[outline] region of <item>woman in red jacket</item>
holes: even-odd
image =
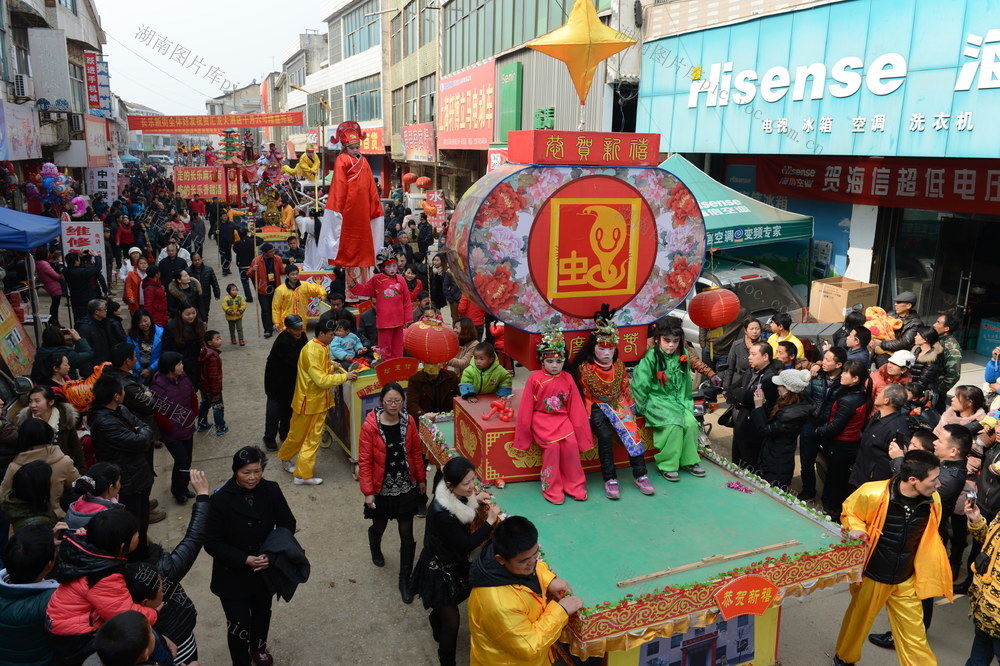
[[[424,494],[426,473],[416,421],[404,409],[404,391],[398,383],[390,382],[381,391],[381,406],[369,413],[360,431],[358,460],[359,464],[358,477],[361,491],[365,498],[364,517],[373,521],[368,531],[370,549],[373,563],[380,568],[386,564],[381,551],[381,540],[389,520],[396,519],[400,538],[400,559],[399,588],[404,603],[412,603],[413,595],[409,588],[416,543],[413,536],[413,518],[417,511],[419,496]]]
[[[466,317],[472,320],[477,332],[479,340],[482,340],[485,332],[485,311],[480,308],[467,297],[464,293],[458,303],[458,311],[459,317]]]
[[[167,325],[168,317],[166,294],[159,277],[160,273],[157,264],[150,264],[147,269],[146,278],[142,281],[143,299],[143,306],[150,314],[155,325],[162,326]]]
[[[873,390],[869,370],[862,362],[855,360],[844,363],[840,379],[842,389],[832,406],[828,423],[817,428],[816,434],[826,455],[827,471],[822,498],[825,510],[833,519],[839,521],[843,502],[849,495],[848,479],[859,448],[862,432],[873,409]]]
[[[145,615],[151,625],[156,623],[164,602],[154,609],[134,603],[126,586],[124,575],[128,554],[138,546],[138,524],[133,516],[121,508],[111,508],[96,515],[88,523],[84,540],[76,535],[65,535],[59,548],[58,563],[53,575],[60,585],[49,600],[46,612],[50,643],[59,663],[81,663],[93,650],[91,643],[93,636],[103,623],[115,615],[127,611],[137,611]]]

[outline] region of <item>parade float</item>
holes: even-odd
[[[472,404],[456,398],[452,420],[421,420],[420,431],[428,458],[439,467],[456,454],[470,458],[506,515],[525,515],[538,526],[542,556],[584,601],[584,609],[571,619],[556,647],[569,664],[597,657],[614,666],[665,664],[775,664],[782,602],[840,583],[860,580],[866,549],[809,507],[704,447],[700,452],[707,477],[682,476],[680,484],[654,478],[655,495],[646,497],[624,482],[621,501],[605,500],[602,476],[588,474],[588,501],[551,505],[537,492],[542,453],[535,444],[526,452],[513,447],[518,391],[507,404],[489,395]],[[528,368],[538,368],[535,346],[542,334],[561,326],[570,359],[594,329],[594,313],[606,306],[615,310],[621,360],[637,361],[647,349],[647,328],[689,298],[706,263],[706,228],[698,200],[681,179],[660,166],[660,135],[578,131],[533,130],[508,133],[508,162],[483,177],[466,192],[453,215],[447,247],[453,274],[466,296],[505,325],[505,352]],[[594,64],[587,43],[599,54],[608,52],[618,33],[600,25],[590,1],[577,0],[566,26],[538,40],[546,53],[567,61],[582,101],[590,83],[585,70]],[[731,321],[738,310],[726,295],[710,293],[696,309],[706,328]],[[598,469],[596,447],[582,454],[585,472]],[[616,467],[628,465],[623,447],[616,447]],[[639,419],[648,458],[652,439]]]

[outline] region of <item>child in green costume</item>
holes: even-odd
[[[663,477],[672,483],[680,480],[678,470],[682,469],[697,477],[703,477],[707,474],[700,465],[698,452],[699,426],[693,412],[692,385],[689,361],[684,351],[684,334],[679,322],[673,317],[656,324],[653,334],[653,344],[635,368],[632,389],[638,412],[644,416],[646,425],[652,429],[654,446],[658,451],[653,461]]]

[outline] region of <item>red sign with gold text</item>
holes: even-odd
[[[739,615],[762,615],[769,609],[777,594],[778,588],[774,583],[759,575],[751,574],[738,577],[717,591],[715,597],[724,619],[728,620]]]
[[[659,134],[647,134],[541,130],[512,131],[508,135],[508,158],[511,162],[527,164],[570,165],[652,166],[657,166],[659,159]]]
[[[384,126],[367,127],[363,126],[362,129],[366,136],[362,141],[360,147],[361,154],[383,155],[385,151],[384,135],[385,136]]]
[[[218,166],[210,167],[175,167],[173,177],[177,195],[187,200],[197,193],[201,199],[209,199],[215,197],[223,198],[227,196],[226,180],[223,167]]]
[[[757,165],[757,189],[763,193],[792,197],[891,207],[993,214],[1000,203],[1000,170],[994,160],[961,160],[922,158],[877,158],[827,157],[819,158],[774,156],[757,158],[751,161]],[[738,159],[728,163],[749,163],[750,160]]]
[[[185,116],[146,116],[128,115],[129,130],[138,131],[154,134],[206,134],[215,133],[227,128],[245,128],[275,126],[299,126],[303,124],[303,112],[293,112],[248,114]]]
[[[487,150],[494,139],[495,96],[496,64],[494,59],[440,79],[438,99],[439,110],[437,116],[437,148],[442,149],[456,149]]]
[[[85,73],[87,97],[89,109],[100,109],[101,105],[97,67],[98,53],[93,51],[84,51]]]
[[[656,258],[656,225],[649,204],[636,189],[619,179],[601,175],[574,179],[553,194],[543,205],[532,226],[528,242],[528,261],[532,279],[544,299],[556,310],[573,317],[590,318],[605,302],[612,308],[620,308],[633,299],[650,274]]]

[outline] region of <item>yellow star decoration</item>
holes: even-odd
[[[582,105],[586,101],[591,83],[597,67],[600,62],[636,43],[636,41],[605,25],[600,21],[592,0],[575,0],[565,25],[528,43],[528,47],[565,62]]]

